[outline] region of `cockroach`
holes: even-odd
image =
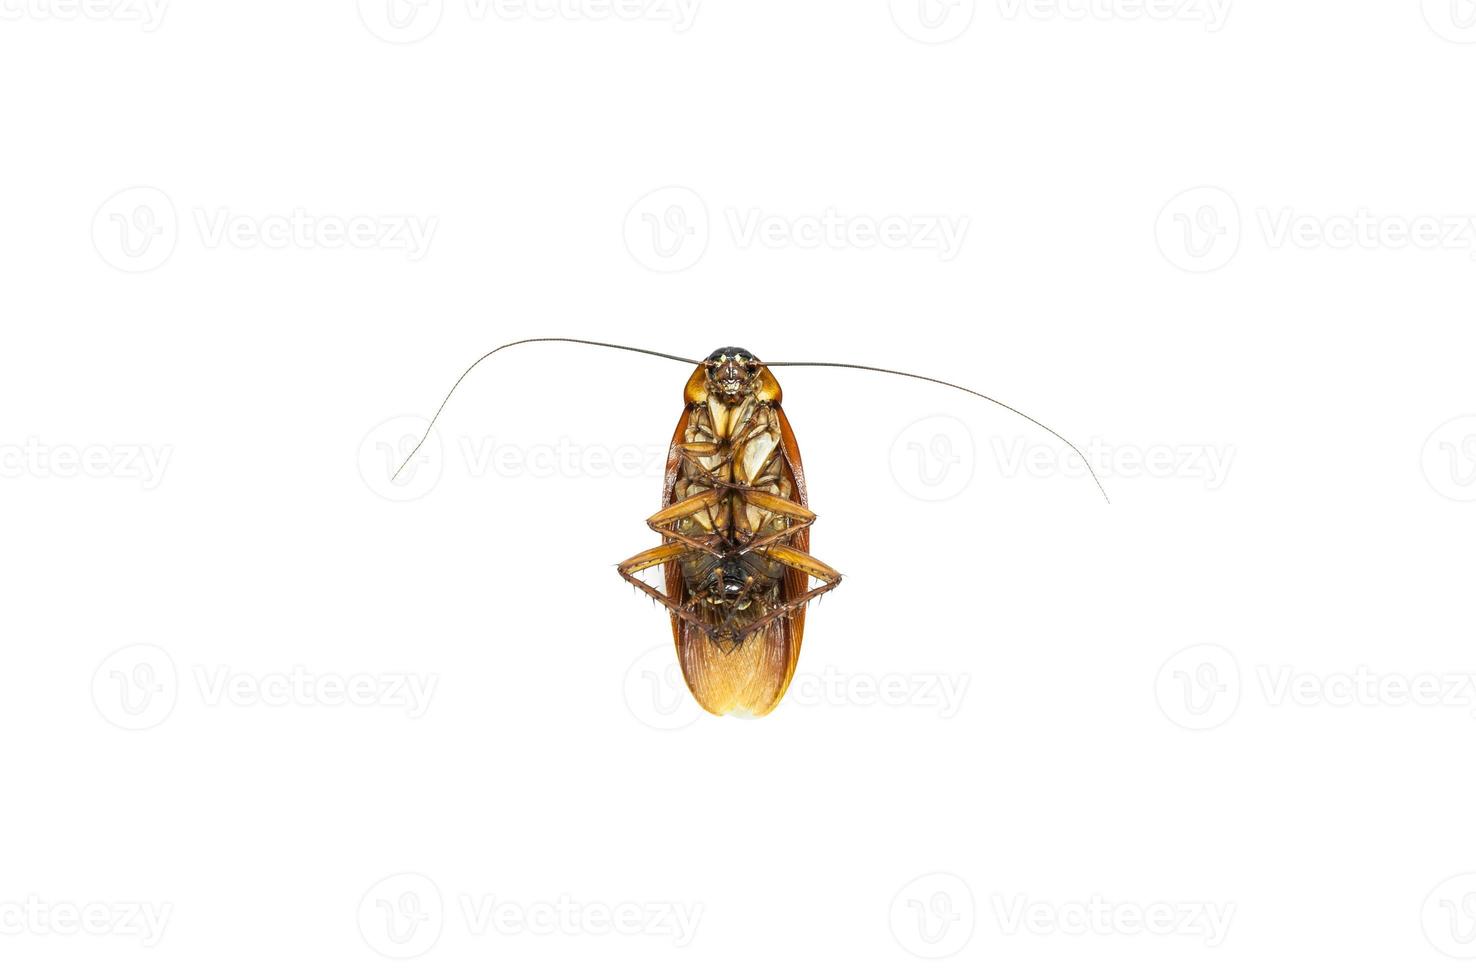
[[[1057,437],[1080,456],[1106,500],[1105,490],[1081,451],[1057,431],[1003,402],[952,382],[894,369],[833,362],[763,361],[742,347],[721,347],[702,360],[601,341],[549,337],[507,342],[478,358],[457,379],[406,462],[413,458],[461,382],[481,362],[506,348],[533,343],[573,343],[637,353],[696,365],[684,387],[684,406],[668,451],[660,509],[645,520],[662,542],[617,564],[619,575],[668,610],[677,656],[686,684],[697,702],[711,714],[761,717],[772,711],[784,696],[798,663],[807,604],[839,586],[842,574],[810,554],[810,529],[817,515],[809,509],[808,487],[798,444],[782,405],[782,391],[772,367],[827,367],[897,375],[953,388],[1003,407]],[[640,578],[640,572],[662,569],[664,591]]]

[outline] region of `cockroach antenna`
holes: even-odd
[[[475,360],[458,378],[446,395],[430,421],[424,434],[392,476],[392,482],[422,447],[450,399],[464,379],[482,362],[503,350],[521,345],[539,343],[569,343],[628,351],[695,365],[702,361],[665,353],[624,345],[584,339],[554,337],[521,339],[498,346]]]
[[[985,400],[1013,413],[1052,435],[1069,448],[1080,458],[1106,501],[1110,504],[1110,498],[1086,456],[1077,446],[1057,431],[1029,415],[998,399],[958,384],[924,375],[888,368],[836,362],[799,362],[765,361],[765,367],[827,367],[887,374],[919,380],[954,389]]]
[[[1110,498],[1086,455],[1072,442],[1056,430],[1022,411],[998,399],[962,385],[925,375],[889,368],[838,362],[792,361],[756,361],[764,368],[819,367],[853,370],[892,375],[926,382],[957,390],[989,402],[1022,418],[1053,436],[1073,451],[1082,461],[1104,499],[1110,504]],[[579,338],[545,337],[518,340],[498,346],[475,360],[457,379],[437,409],[420,440],[390,478],[395,479],[423,445],[450,399],[464,379],[480,364],[498,352],[520,345],[539,343],[570,343],[626,351],[700,366],[707,361],[631,346]]]

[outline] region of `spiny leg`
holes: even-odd
[[[839,585],[843,577],[839,572],[805,552],[782,544],[773,544],[757,553],[785,566],[804,572],[812,578],[819,580],[823,583],[797,597],[786,601],[755,621],[746,625],[741,632],[746,634],[762,628],[780,617],[786,616]]]
[[[622,577],[665,607],[673,614],[694,625],[705,629],[708,625],[688,610],[654,587],[637,577],[638,572],[663,565],[682,557],[689,549],[683,544],[670,542],[643,551],[620,563],[616,568]]]
[[[746,503],[777,517],[782,517],[787,522],[785,526],[764,534],[757,535],[740,549],[740,554],[761,550],[774,543],[781,542],[812,525],[817,520],[817,515],[802,505],[776,494],[750,488],[739,488],[738,491]]]
[[[683,461],[694,464],[700,469],[709,469],[701,461],[721,454],[722,448],[719,443],[708,441],[698,441],[679,444],[676,448],[677,455],[681,457]]]
[[[721,501],[724,491],[715,488],[692,495],[665,508],[647,518],[646,522],[649,527],[665,538],[679,542],[688,547],[703,551],[716,557],[723,557],[723,551],[709,543],[676,530],[675,523],[707,510],[710,524],[715,523],[715,512],[711,509]]]
[[[757,579],[753,574],[748,573],[739,594],[728,603],[729,608],[721,624],[708,632],[715,642],[721,635],[728,634],[734,618],[738,615],[745,600],[749,598],[750,594],[757,583]]]

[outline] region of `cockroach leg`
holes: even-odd
[[[688,550],[685,545],[678,543],[668,543],[643,551],[620,563],[617,568],[622,577],[665,607],[675,615],[699,627],[706,628],[707,624],[702,619],[655,588],[636,576],[638,572],[663,565],[683,556]]]
[[[812,525],[817,518],[816,514],[805,507],[776,494],[747,488],[740,490],[744,502],[777,517],[783,518],[787,523],[785,527],[755,537],[739,550],[740,555],[762,549],[788,538]]]
[[[721,558],[724,553],[712,544],[678,531],[675,526],[676,522],[708,510],[710,523],[714,509],[721,499],[721,491],[714,488],[686,498],[661,510],[647,518],[646,524],[663,537]]]
[[[724,442],[701,441],[686,443],[677,447],[677,451],[694,464],[700,460],[716,460],[708,464],[699,464],[699,469],[708,472],[731,463],[751,436],[751,432],[762,425],[759,413],[752,413],[746,420],[735,435]]]
[[[718,630],[719,635],[730,633],[733,619],[737,616],[744,602],[750,595],[756,583],[755,579],[751,574],[746,580],[738,597],[730,603],[727,615]]]
[[[763,628],[773,621],[787,615],[804,606],[810,601],[834,589],[840,584],[842,577],[839,572],[803,551],[785,545],[773,544],[757,552],[781,564],[804,572],[813,578],[820,580],[823,584],[777,606],[767,614],[746,625],[743,632],[748,633]]]
[[[684,546],[668,543],[645,550],[619,563],[618,569],[623,576],[629,577],[639,572],[662,565],[681,556],[686,550]],[[644,584],[637,579],[638,584]]]
[[[820,560],[805,552],[785,545],[774,544],[764,549],[762,553],[767,557],[782,564],[805,572],[814,578],[826,583],[831,589],[840,583],[842,577],[840,573]]]
[[[690,442],[679,446],[678,451],[683,458],[690,462],[697,463],[708,458],[719,455],[722,451],[721,444],[714,442]]]

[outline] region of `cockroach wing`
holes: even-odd
[[[693,409],[689,406],[683,410],[670,445],[664,476],[662,503],[663,509],[674,502],[683,459],[679,447],[685,443]],[[665,565],[666,596],[675,603],[683,606],[688,600],[680,563],[672,562]],[[672,625],[677,648],[681,649],[682,641],[678,617],[672,613]]]
[[[805,611],[802,606],[743,636],[736,645],[713,640],[701,627],[672,614],[672,626],[679,662],[689,689],[702,707],[713,714],[758,717],[768,714],[782,699],[793,677],[799,657]],[[783,477],[775,484],[782,496],[802,506],[808,506],[806,482],[797,442],[780,405],[773,403],[762,406],[777,424],[777,462]],[[694,428],[694,409],[688,406],[678,424],[667,463],[663,507],[675,502],[683,461],[678,446],[704,438]],[[786,566],[779,579],[779,602],[787,602],[806,594],[809,576],[801,570]],[[685,605],[689,598],[680,564],[672,561],[665,568],[666,595],[678,605]],[[791,548],[809,553],[809,529],[798,529],[786,542]],[[704,414],[699,405],[696,415]]]

